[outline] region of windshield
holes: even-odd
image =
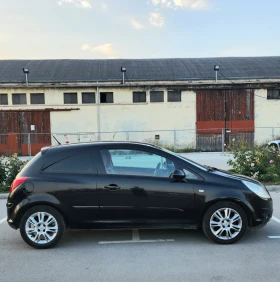
[[[186,162],[190,163],[190,164],[195,166],[202,170],[207,171],[207,168],[204,166],[189,159],[173,152],[167,149],[163,148],[160,147],[160,149],[179,158]]]

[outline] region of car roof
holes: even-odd
[[[274,140],[269,142],[268,144],[275,143],[280,143],[280,139],[276,140]]]
[[[152,144],[146,143],[137,142],[129,141],[94,141],[92,142],[76,143],[66,144],[62,144],[50,146],[47,148],[53,149],[57,149],[61,148],[65,149],[69,148],[70,149],[76,149],[85,148],[95,146],[101,146],[101,148],[104,144],[105,146],[114,145],[141,145],[152,148],[156,148],[161,149],[161,147]]]

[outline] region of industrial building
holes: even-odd
[[[263,142],[277,136],[280,131],[279,111],[280,107],[280,57],[229,57],[225,58],[140,59],[90,60],[0,60],[0,152],[17,152],[23,155],[34,154],[42,147],[56,142],[52,135],[62,143],[66,143],[99,140],[123,140],[146,141],[158,140],[179,146],[191,146],[198,150],[206,151],[221,150],[223,141],[228,144],[234,140],[243,139],[249,142]]]

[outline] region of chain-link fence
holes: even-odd
[[[280,139],[280,127],[256,127],[253,131],[242,129],[216,129],[212,128],[203,130],[199,129],[173,130],[130,131],[98,132],[55,133],[16,133],[0,134],[0,154],[18,153],[23,156],[31,156],[39,152],[42,147],[46,146],[55,145],[59,143],[65,144],[81,143],[99,141],[128,141],[143,142],[161,146],[175,152],[188,152],[192,151],[215,152],[222,152],[236,144],[243,142],[250,146],[255,144],[262,145],[272,140]]]

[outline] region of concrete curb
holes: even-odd
[[[266,186],[267,190],[270,192],[279,192],[280,190],[280,186],[278,185],[268,185],[270,186]]]
[[[280,192],[280,185],[268,185],[270,186],[266,186],[267,190],[270,192]],[[7,199],[9,194],[7,193],[0,193],[0,199]]]
[[[0,199],[7,199],[9,194],[7,193],[0,193]]]

